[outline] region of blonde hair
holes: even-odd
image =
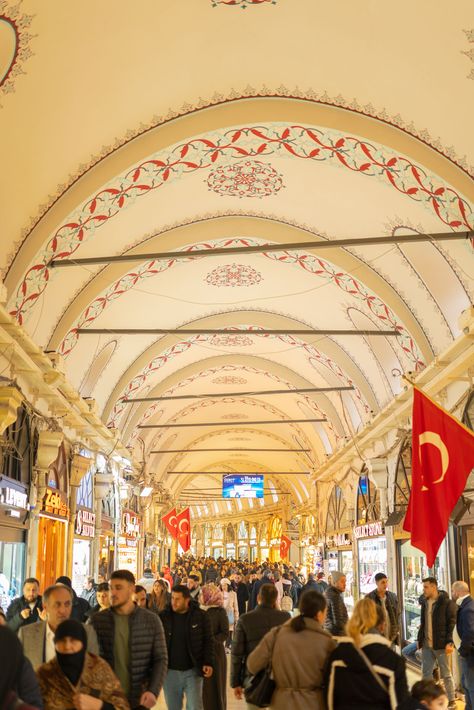
[[[361,641],[361,636],[365,634],[371,629],[377,626],[377,608],[375,602],[368,598],[363,598],[357,602],[354,608],[353,613],[347,625],[347,632],[352,638],[357,646],[359,646]]]

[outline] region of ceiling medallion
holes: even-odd
[[[248,346],[252,345],[252,339],[248,336],[236,334],[217,334],[212,336],[210,340],[210,344],[214,346],[225,347],[237,347]]]
[[[209,272],[205,279],[208,285],[219,287],[236,287],[253,286],[261,282],[263,277],[260,273],[250,266],[235,263],[221,266],[216,268]]]
[[[225,385],[233,385],[242,384],[242,385],[247,383],[246,379],[242,377],[226,375],[227,376],[222,376],[214,378],[211,382],[214,384]]]
[[[265,4],[271,4],[275,5],[278,0],[211,0],[212,6],[216,7],[219,5],[234,6],[238,6],[245,10],[247,6],[251,6]]]
[[[210,172],[207,181],[208,188],[222,196],[258,198],[268,197],[277,193],[283,186],[282,176],[270,165],[256,160],[245,160],[238,162],[223,165]]]

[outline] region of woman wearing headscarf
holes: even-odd
[[[30,705],[24,704],[18,695],[18,691],[21,684],[21,677],[25,659],[20,641],[11,629],[5,626],[1,626],[0,633],[0,710],[36,710],[36,708]]]
[[[62,622],[57,628],[54,640],[57,657],[37,668],[37,674],[43,698],[45,710],[65,710],[65,708],[74,708],[78,710],[130,710],[129,704],[117,678],[106,661],[86,651],[87,637],[84,626],[75,620],[71,619]]]
[[[230,647],[233,631],[238,620],[239,616],[238,601],[236,592],[232,589],[230,580],[225,577],[220,580],[220,587],[223,593],[223,597],[224,601],[223,605],[228,617],[229,625],[229,636],[226,643],[226,647]]]
[[[171,595],[167,588],[166,580],[160,578],[156,580],[153,585],[152,591],[149,597],[148,608],[155,613],[159,613],[171,605]]]
[[[227,614],[223,607],[224,600],[223,593],[215,584],[211,583],[202,587],[201,594],[201,608],[206,610],[210,621],[215,650],[215,663],[212,677],[204,679],[203,690],[203,698],[204,710],[226,710],[226,676],[227,666],[224,645],[229,635],[229,623]]]

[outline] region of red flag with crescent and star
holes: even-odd
[[[426,554],[428,567],[433,567],[440,546],[447,532],[450,516],[465,487],[468,476],[474,468],[474,433],[436,403],[415,387],[414,392],[412,424],[412,482],[410,498],[403,527],[406,531],[411,533],[411,543]]]
[[[190,549],[191,545],[191,534],[190,515],[190,511],[189,507],[181,512],[177,517],[178,537],[178,542],[185,553]]]
[[[162,516],[162,521],[166,527],[173,539],[177,539],[178,535],[178,528],[177,515],[176,508],[171,509],[166,515]]]
[[[283,534],[281,537],[280,544],[280,557],[282,560],[288,558],[291,545],[291,539],[287,536]]]

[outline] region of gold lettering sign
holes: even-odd
[[[64,492],[49,488],[48,487],[42,502],[42,511],[47,514],[56,516],[58,517],[67,518],[68,514],[67,497]]]

